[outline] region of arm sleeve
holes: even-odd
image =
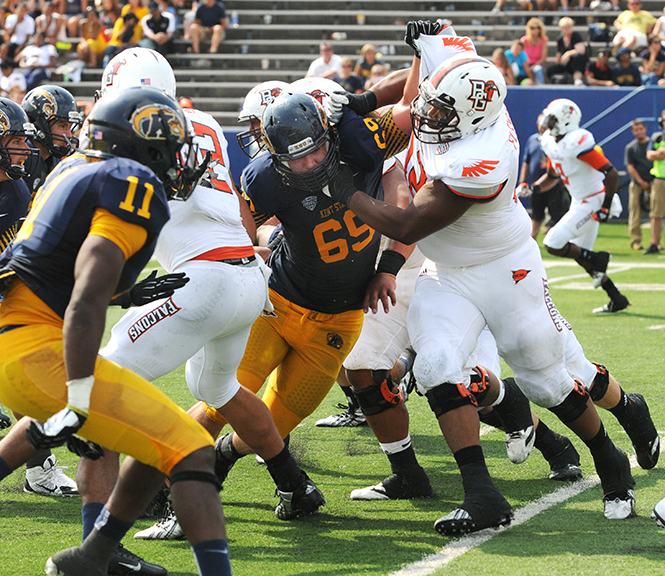
[[[590,151],[578,155],[578,159],[579,159],[585,162],[595,169],[598,170],[609,163],[609,160],[605,157],[603,153],[600,152],[595,148]]]

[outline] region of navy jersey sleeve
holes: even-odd
[[[344,114],[337,128],[340,139],[340,147],[342,160],[358,170],[369,173],[373,171],[383,163],[386,146],[383,128],[377,119],[362,117],[344,106]]]
[[[31,199],[31,195],[26,184],[21,180],[9,180],[0,183],[0,252],[4,251],[14,238],[28,212]]]

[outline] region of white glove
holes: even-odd
[[[326,100],[325,105],[325,111],[328,118],[331,123],[334,124],[338,123],[341,119],[343,114],[343,106],[349,104],[349,98],[344,94],[332,92]]]
[[[517,197],[524,198],[528,197],[532,194],[533,190],[531,186],[526,183],[522,183],[516,187],[515,192],[517,196]]]

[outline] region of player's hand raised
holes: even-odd
[[[436,35],[441,31],[442,25],[438,22],[434,22],[422,20],[418,21],[411,21],[406,24],[406,32],[404,40],[406,44],[410,46],[414,51],[417,58],[421,58],[421,51],[419,39],[420,35]]]
[[[323,188],[323,193],[330,197],[334,200],[343,203],[348,207],[351,198],[358,190],[354,183],[353,171],[349,165],[341,162],[338,172],[335,177],[331,180],[327,186]]]

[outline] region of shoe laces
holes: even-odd
[[[168,524],[174,521],[177,522],[176,515],[171,502],[168,501],[163,515],[161,519],[157,522],[156,526],[164,528]]]
[[[135,561],[142,561],[142,559],[136,554],[128,550],[122,543],[118,543],[115,553]]]

